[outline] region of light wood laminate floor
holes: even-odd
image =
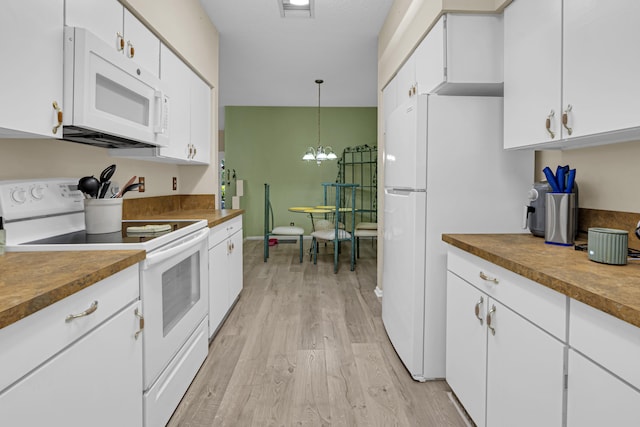
[[[376,285],[376,251],[369,240],[361,242],[361,256],[353,273],[348,268],[348,243],[344,248],[338,273],[334,274],[331,247],[322,249],[316,266],[307,257],[299,264],[297,245],[283,243],[272,247],[268,263],[262,261],[262,241],[249,240],[244,242],[244,288],[236,305],[210,345],[209,355],[168,424],[174,426],[467,426],[448,397],[449,388],[443,380],[421,383],[413,381],[395,353],[385,333],[381,318],[381,303],[374,293]]]

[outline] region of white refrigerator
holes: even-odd
[[[392,112],[388,117],[385,128],[384,169],[384,222],[382,319],[389,338],[400,358],[413,378],[420,381],[445,377],[446,285],[446,245],[442,240],[442,233],[522,233],[522,205],[534,179],[534,153],[530,151],[504,151],[503,146],[503,103],[500,97],[477,97],[418,95]]]

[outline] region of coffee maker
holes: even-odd
[[[527,197],[529,204],[524,206],[523,225],[523,229],[528,228],[533,235],[539,237],[545,237],[545,224],[546,212],[545,208],[546,202],[546,194],[552,192],[550,184],[546,181],[542,181],[533,183],[533,188],[528,192]],[[574,237],[576,237],[578,232],[578,186],[575,182],[573,190],[575,194],[575,203],[574,218],[575,232]]]

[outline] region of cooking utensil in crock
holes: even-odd
[[[126,192],[131,191],[136,189],[141,185],[138,183],[133,183],[135,184],[128,185],[122,192],[119,197],[123,197]]]
[[[93,176],[88,176],[80,179],[78,183],[78,189],[84,193],[92,198],[97,198],[98,193],[100,188],[100,182]]]
[[[133,184],[137,176],[133,176],[122,188],[120,188],[118,192],[111,197],[113,198],[117,198],[122,197],[123,191],[128,187]]]
[[[112,164],[103,170],[100,175],[100,185],[98,198],[104,198],[105,195],[110,184],[110,180],[115,172],[116,168],[116,164]]]

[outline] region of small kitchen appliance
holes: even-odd
[[[628,231],[606,228],[594,228],[588,228],[588,258],[593,261],[606,264],[619,265],[623,265],[627,264],[628,250]]]
[[[525,213],[523,225],[523,228],[528,228],[533,235],[539,237],[544,237],[545,229],[545,214],[546,194],[551,192],[551,187],[547,181],[542,181],[540,182],[535,182],[532,189],[528,193],[529,205],[525,205]]]
[[[527,194],[527,198],[530,204],[524,206],[523,223],[522,228],[528,228],[533,235],[539,237],[545,237],[546,207],[547,194],[554,192],[547,180],[543,181],[535,182]],[[576,181],[573,186],[574,202],[574,207],[572,210],[572,226],[574,231],[573,238],[577,237],[578,229],[578,222],[579,196],[578,185]]]

